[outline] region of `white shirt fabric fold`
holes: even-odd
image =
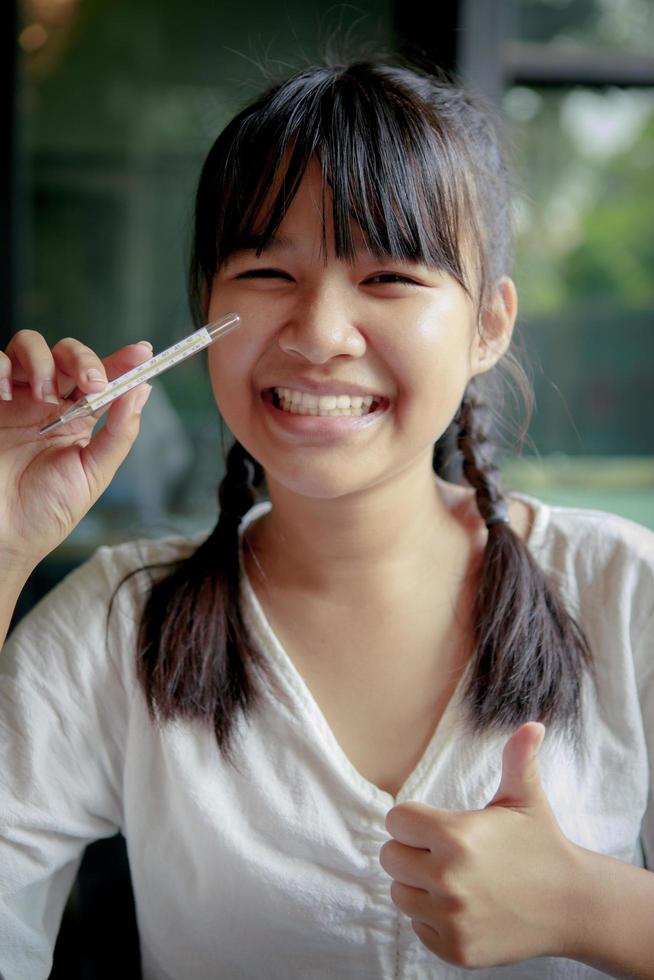
[[[463,731],[460,698],[464,676],[422,758],[395,799],[366,780],[347,759],[308,688],[269,627],[249,582],[245,582],[245,618],[271,670],[258,708],[239,728],[237,769],[220,756],[213,734],[196,722],[157,727],[149,719],[134,670],[135,635],[148,575],[139,572],[121,588],[107,622],[108,603],[119,583],[132,569],[188,555],[200,539],[171,538],[102,548],[54,590],[16,627],[0,657],[0,975],[6,980],[39,980],[48,976],[61,915],[86,843],[121,831],[126,836],[135,897],[145,980],[327,980],[463,980],[471,973],[442,962],[418,942],[408,919],[390,902],[390,879],[378,863],[387,812],[398,801],[415,800],[446,809],[482,809],[498,786],[505,736],[470,737]],[[654,763],[654,534],[634,524],[605,514],[547,506],[524,497],[536,510],[528,545],[541,566],[559,582],[567,602],[585,630],[597,665],[598,689],[585,688],[586,731],[584,751],[578,755],[553,730],[547,733],[539,758],[545,793],[566,836],[584,847],[654,869],[654,807],[651,792]],[[587,980],[604,975],[578,963],[548,956],[512,966],[474,971],[479,980]]]

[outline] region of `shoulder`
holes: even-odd
[[[195,537],[173,536],[157,540],[139,539],[112,546],[102,546],[51,589],[16,626],[3,648],[4,661],[23,650],[33,670],[38,670],[40,663],[49,665],[73,659],[81,671],[95,660],[108,660],[129,655],[145,596],[154,577],[190,555],[207,535],[203,534]]]
[[[589,509],[546,504],[533,498],[521,497],[532,509],[533,517],[531,530],[527,538],[528,546],[541,566],[560,582],[568,594],[576,595],[580,601],[586,595],[614,610],[617,605],[628,605],[636,619],[643,622],[651,618],[654,604],[654,532],[626,518],[610,513]]]
[[[157,539],[143,538],[127,541],[120,544],[100,546],[91,557],[76,569],[70,576],[71,581],[78,580],[80,584],[96,581],[119,584],[130,576],[142,571],[156,577],[158,570],[163,572],[190,557],[207,536],[208,531],[192,536],[173,535]]]
[[[133,600],[143,593],[145,585],[149,586],[152,579],[189,557],[207,535],[203,533],[192,537],[178,535],[155,539],[144,538],[131,540],[115,545],[103,545],[66,577],[46,598],[61,599],[78,599],[86,603],[97,601],[100,605],[107,606],[115,591],[124,583]]]
[[[517,495],[532,508],[532,525],[527,539],[529,546],[535,553],[554,554],[558,552],[577,553],[593,561],[621,561],[654,565],[654,531],[616,514],[590,509],[546,504],[534,498]]]

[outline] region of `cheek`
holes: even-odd
[[[384,356],[388,363],[393,365],[400,390],[424,397],[435,397],[448,395],[456,400],[465,387],[471,374],[471,337],[469,320],[456,305],[442,303],[434,311],[428,311],[414,319],[411,330],[398,329],[387,335]]]
[[[244,399],[251,393],[252,341],[243,336],[243,326],[238,331],[211,346],[208,352],[208,364],[213,394],[219,409],[226,420],[236,412],[240,414],[243,410]]]
[[[208,351],[208,363],[214,395],[222,413],[226,414],[227,404],[235,398],[241,402],[241,409],[244,400],[252,395],[255,389],[254,376],[271,343],[270,311],[261,303],[237,301],[231,296],[230,284],[215,282],[209,309],[209,320],[217,319],[226,312],[234,310],[240,314],[242,321],[240,327],[226,338],[211,346]]]
[[[415,328],[412,332],[412,345],[418,356],[464,365],[469,368],[473,336],[474,320],[468,307],[456,291],[451,293],[444,293],[415,319]]]

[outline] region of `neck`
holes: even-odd
[[[247,539],[254,565],[267,577],[272,575],[277,583],[292,585],[308,591],[355,597],[373,593],[414,589],[426,580],[448,574],[458,578],[467,564],[470,549],[469,494],[438,480],[430,469],[425,468],[419,473],[407,472],[362,493],[327,500],[299,496],[270,481],[268,487],[273,510],[247,533]]]

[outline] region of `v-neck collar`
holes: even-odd
[[[240,556],[243,610],[244,617],[266,656],[268,665],[273,670],[273,680],[280,688],[275,694],[281,695],[292,715],[301,727],[306,738],[314,734],[320,751],[328,756],[332,765],[367,799],[373,798],[386,807],[415,795],[426,774],[431,773],[441,750],[448,742],[460,713],[461,696],[470,667],[468,663],[420,759],[395,796],[369,780],[357,769],[341,745],[309,686],[272,628],[246,571],[241,548]]]
[[[458,731],[463,734],[463,694],[471,670],[472,660],[468,661],[420,759],[395,796],[379,787],[361,774],[342,747],[310,688],[272,628],[246,571],[242,546],[244,529],[271,508],[270,502],[263,502],[250,509],[242,524],[239,540],[239,557],[241,573],[243,609],[245,620],[252,629],[267,655],[282,694],[293,716],[308,738],[307,721],[311,722],[321,751],[329,755],[331,761],[345,778],[369,799],[374,799],[387,806],[416,796],[426,778],[432,776],[444,751]],[[529,534],[526,541],[530,548],[537,548],[540,544],[549,509],[539,501],[522,494],[512,494],[532,506],[534,516]]]

